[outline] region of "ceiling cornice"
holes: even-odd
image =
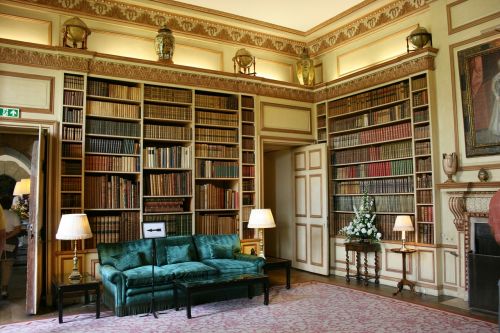
[[[161,25],[166,24],[175,32],[204,39],[208,39],[255,48],[259,48],[297,58],[305,46],[310,47],[310,55],[314,57],[331,50],[346,42],[357,38],[388,24],[393,23],[428,7],[429,3],[437,0],[397,0],[375,11],[361,17],[337,29],[331,31],[306,43],[308,35],[334,22],[335,17],[319,25],[308,32],[297,34],[297,40],[259,32],[190,16],[182,15],[113,0],[86,0],[72,1],[50,0],[10,0],[10,2],[45,8],[54,11],[69,14],[144,26],[155,30]],[[272,29],[283,30],[275,28],[272,24],[260,24],[258,20],[253,20],[249,23]],[[180,7],[176,1],[170,0],[154,0],[167,4],[171,2]],[[372,0],[366,0],[360,4],[360,8],[372,3]],[[354,10],[341,15],[338,19],[354,13]],[[225,17],[232,15],[226,13]],[[215,10],[212,15],[217,15]]]

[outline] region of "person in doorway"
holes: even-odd
[[[2,206],[0,204],[0,254],[3,253],[4,248],[5,244],[6,237],[5,226],[6,224]]]
[[[3,213],[5,221],[6,243],[1,258],[1,268],[2,272],[1,277],[1,289],[0,293],[3,298],[7,298],[8,294],[8,287],[13,265],[17,254],[18,240],[17,236],[21,231],[21,225],[19,216],[10,210],[12,203],[12,197],[8,196],[0,197],[0,203],[3,209]]]

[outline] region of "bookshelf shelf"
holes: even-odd
[[[83,109],[83,106],[81,105],[63,104],[63,107],[69,107],[74,108]]]
[[[336,135],[346,133],[357,132],[360,130],[384,127],[394,125],[394,124],[410,122],[411,118],[409,116],[408,118],[404,118],[392,121],[371,125],[360,127],[349,129],[338,131],[331,132],[328,134],[332,134]]]
[[[394,175],[382,176],[364,177],[343,178],[334,178],[331,180],[338,181],[348,181],[355,180],[374,179],[379,179],[398,178],[411,176],[414,174],[401,174],[399,175]]]
[[[389,140],[372,142],[363,144],[358,144],[349,146],[341,147],[336,147],[330,150],[343,150],[361,147],[365,147],[383,144],[393,142],[397,142],[410,140],[413,138],[409,136],[407,137],[400,138]]]
[[[216,180],[228,180],[235,181],[239,180],[239,178],[233,177],[234,178],[226,177],[196,177],[195,180],[201,180],[205,181]]]
[[[376,105],[359,109],[355,109],[354,111],[346,111],[343,113],[336,115],[330,115],[330,105],[329,108],[329,118],[335,119],[336,118],[343,118],[347,116],[347,115],[350,116],[368,112],[370,111],[382,109],[396,105],[401,104],[409,100],[408,96],[407,98],[400,99],[389,102]]]
[[[238,158],[234,158],[218,157],[210,157],[198,156],[194,158],[196,159],[211,160],[225,160],[232,161],[236,161],[240,160]]]
[[[157,122],[155,123],[162,122],[169,123],[186,124],[190,124],[191,122],[191,120],[176,119],[165,118],[147,117],[143,117],[144,121]]]
[[[70,91],[83,92],[84,90],[85,89],[70,88],[65,86],[64,89],[66,91]]]
[[[140,122],[140,119],[138,118],[123,117],[119,117],[119,119],[116,118],[118,117],[112,116],[103,115],[93,114],[86,114],[86,118],[92,118],[105,119],[116,120],[125,121]]]
[[[123,174],[138,175],[141,173],[139,172],[121,171],[114,171],[96,170],[85,170],[85,173],[90,174]]]
[[[240,144],[237,142],[226,142],[210,141],[200,140],[196,140],[196,143],[216,144],[223,145],[231,145],[236,146]]]
[[[183,102],[171,100],[166,100],[150,99],[146,99],[145,97],[144,102],[147,103],[158,104],[171,105],[190,106],[192,105],[192,102]]]
[[[141,137],[132,136],[114,135],[102,134],[90,133],[86,133],[86,136],[89,137],[103,137],[108,138],[127,139],[132,139],[139,140],[140,138]]]
[[[82,123],[66,122],[64,122],[64,121],[60,123],[63,125],[67,125],[71,126],[80,127],[84,125]]]
[[[203,110],[214,111],[221,112],[232,113],[236,113],[239,111],[236,109],[230,109],[216,108],[201,106],[195,105],[195,109],[198,110]]]
[[[223,128],[234,129],[238,129],[238,128],[237,124],[236,126],[223,125],[215,124],[197,123],[196,122],[196,127],[211,128]]]
[[[146,216],[154,216],[171,215],[190,215],[194,212],[189,211],[187,212],[179,211],[181,212],[166,212],[150,213],[144,212],[143,215]]]
[[[136,100],[119,98],[110,97],[95,95],[91,95],[87,94],[87,98],[90,99],[95,100],[106,101],[110,101],[123,103],[130,104],[140,104],[141,102],[140,100]]]

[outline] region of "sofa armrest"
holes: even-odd
[[[265,259],[261,257],[253,255],[251,255],[240,253],[236,253],[234,254],[234,258],[235,260],[248,261],[253,262],[259,269],[260,272],[263,268],[265,263]]]
[[[102,280],[115,285],[116,291],[119,295],[115,295],[116,300],[120,300],[122,303],[125,299],[125,283],[123,273],[114,267],[110,265],[100,265],[100,272]],[[103,282],[104,286],[107,284]]]

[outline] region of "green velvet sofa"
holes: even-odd
[[[194,235],[141,240],[119,243],[98,244],[97,248],[98,252],[102,282],[104,290],[103,297],[104,304],[114,310],[116,316],[123,316],[147,312],[150,310],[152,285],[153,241],[156,246],[156,263],[154,271],[155,283],[155,309],[160,310],[173,307],[173,280],[177,278],[202,277],[210,278],[219,274],[246,273],[262,273],[264,264],[264,260],[260,257],[242,254],[238,235]],[[201,294],[193,301],[197,303],[245,296],[248,289],[239,287],[217,292]]]

